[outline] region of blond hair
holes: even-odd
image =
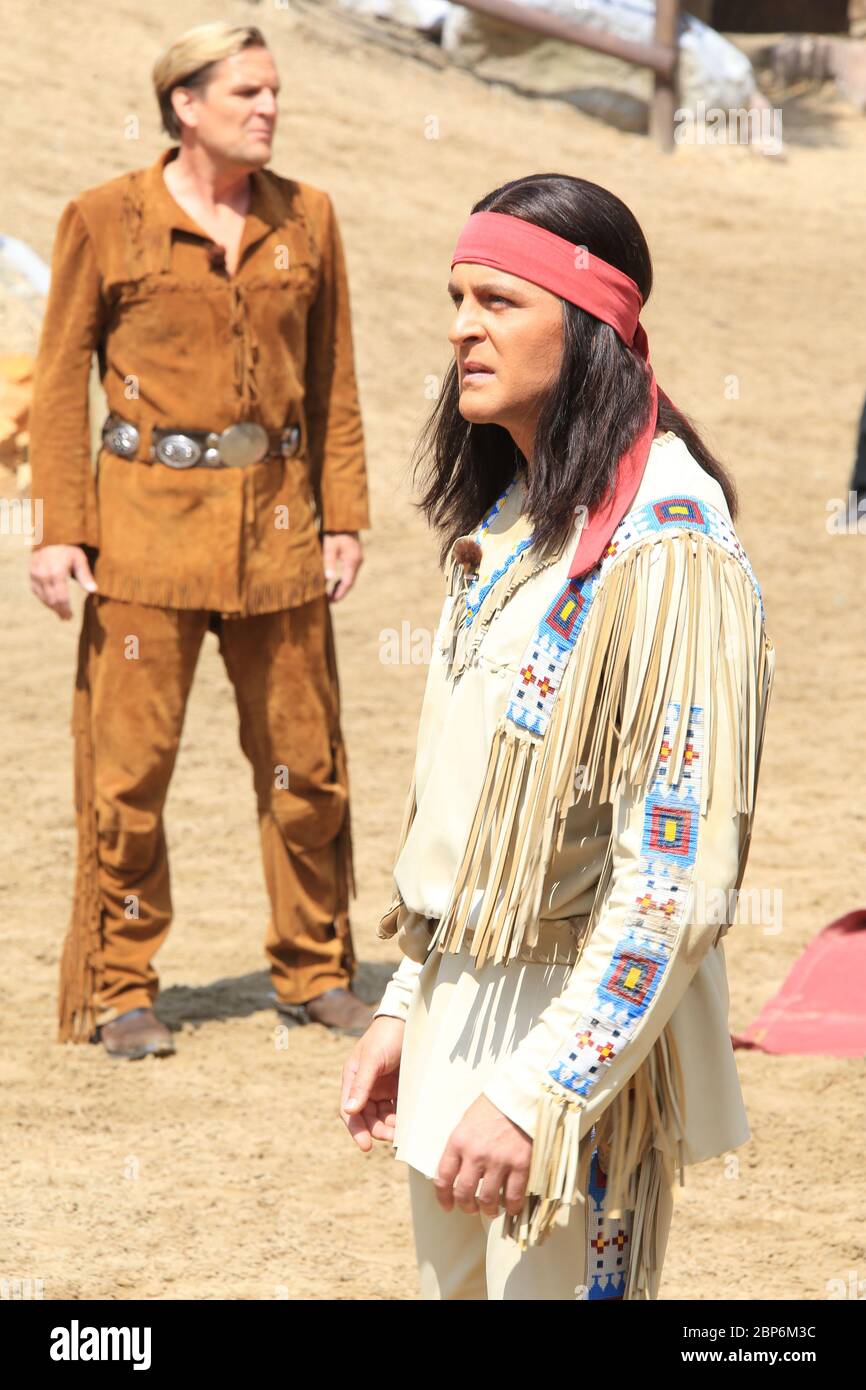
[[[213,75],[214,65],[252,46],[268,47],[262,31],[255,26],[235,26],[223,20],[196,26],[186,31],[167,48],[154,65],[152,76],[154,88],[161,114],[163,128],[171,138],[181,139],[182,127],[175,113],[171,100],[172,91],[179,86],[193,87],[203,92]]]

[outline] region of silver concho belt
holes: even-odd
[[[200,466],[215,468],[248,466],[273,454],[289,459],[297,453],[301,443],[301,428],[299,424],[290,425],[280,431],[270,432],[257,422],[240,422],[226,428],[222,432],[153,428],[149,457],[177,470]],[[103,425],[102,440],[105,447],[119,456],[131,459],[138,457],[141,442],[140,431],[136,425],[124,419],[115,412],[110,412]]]

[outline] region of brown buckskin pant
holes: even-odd
[[[303,1003],[332,987],[349,985],[357,970],[348,916],[349,894],[354,892],[347,763],[340,727],[339,688],[329,603],[326,597],[274,613],[235,619],[205,610],[168,609],[92,595],[85,600],[72,719],[78,847],[75,900],[61,965],[59,1040],[87,1041],[100,1024],[131,1008],[153,1005],[159,981],[150,961],[167,935],[172,913],[163,809],[177,753],[189,693],[204,633],[214,630],[237,699],[241,747],[251,763],[260,824],[263,864],[272,913],[264,945],[274,988],[282,1002]]]

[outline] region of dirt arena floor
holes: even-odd
[[[788,161],[766,161],[740,146],[682,146],[667,157],[643,136],[621,133],[554,99],[531,100],[449,66],[430,43],[387,43],[387,28],[314,5],[288,8],[185,0],[157,8],[113,0],[98,15],[86,0],[35,1],[5,17],[6,71],[0,227],[49,257],[56,219],[69,196],[128,168],[149,164],[163,146],[148,78],[156,53],[185,27],[219,15],[262,24],[278,59],[285,94],[272,168],[329,189],[341,220],[351,275],[357,360],[368,442],[373,524],[358,585],[335,612],[360,894],[352,906],[363,996],[378,1000],[398,956],[374,931],[386,903],[426,667],[380,661],[383,631],[431,628],[442,600],[432,538],[410,504],[409,452],[449,355],[447,281],[452,244],[474,200],[505,180],[537,170],[576,173],[614,188],[642,219],[655,258],[656,288],[643,317],[659,382],[701,424],[712,447],[735,471],[742,499],[738,528],[763,590],[779,664],[746,888],[783,892],[782,930],[738,923],[727,938],[732,1031],[749,1022],[820,927],[864,902],[864,729],[866,536],[828,534],[828,501],[846,496],[866,378],[863,168],[866,122],[826,91],[799,94],[785,106]],[[383,1145],[362,1156],[336,1116],[340,1067],[354,1044],[317,1026],[293,1028],[280,1048],[261,950],[267,916],[250,774],[238,746],[235,709],[213,636],[204,645],[167,812],[177,920],[160,958],[162,1015],[180,1028],[174,1059],[112,1063],[100,1048],[55,1043],[56,966],[69,911],[74,855],[69,717],[78,621],[62,624],[29,594],[23,541],[3,535],[0,550],[5,733],[2,904],[4,966],[0,980],[0,1111],[3,1128],[0,1277],[42,1279],[46,1299],[414,1299],[417,1292],[405,1170]],[[678,1199],[662,1287],[663,1299],[826,1299],[830,1280],[864,1276],[864,1060],[737,1054],[753,1136],[737,1153],[689,1169]],[[26,320],[7,323],[2,350],[31,346]]]

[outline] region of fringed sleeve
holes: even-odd
[[[365,447],[355,368],[349,285],[342,235],[331,198],[324,195],[324,226],[321,233],[322,270],[318,291],[308,316],[305,385],[305,407],[309,438],[308,450],[313,484],[323,532],[353,532],[370,526]]]
[[[544,1239],[562,1205],[584,1200],[592,1150],[598,1143],[605,1160],[611,1208],[637,1209],[649,1243],[653,1226],[644,1195],[662,1153],[682,1166],[683,1078],[668,1022],[703,959],[730,923],[746,862],[775,656],[764,630],[763,606],[748,565],[706,535],[676,530],[634,550],[628,564],[637,616],[615,675],[617,695],[610,708],[615,776],[602,779],[613,807],[611,844],[599,884],[599,906],[594,927],[561,995],[551,1002],[515,1050],[501,1062],[483,1092],[534,1139],[526,1203],[506,1228],[523,1248]]]
[[[58,544],[99,546],[96,488],[91,458],[91,433],[88,390],[93,355],[104,332],[107,309],[101,291],[101,277],[93,242],[76,200],[66,203],[57,225],[52,256],[51,276],[34,374],[29,423],[29,455],[32,497],[41,499],[43,525],[37,548]]]

